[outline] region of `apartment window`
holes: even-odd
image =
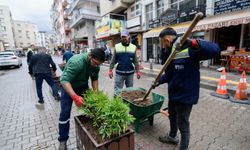
[[[194,16],[196,11],[200,11],[204,13],[205,13],[205,8],[207,7],[203,4],[206,4],[206,0],[171,0],[171,8],[179,10],[180,16],[178,20],[172,23],[178,23],[192,20]],[[190,13],[190,12],[194,12],[195,13]]]
[[[131,18],[137,16],[141,14],[141,3],[140,5],[139,1],[136,1],[135,5],[131,7],[130,12],[131,10]]]
[[[149,26],[149,21],[153,19],[153,3],[152,3],[148,5],[146,5],[146,24],[148,28]]]
[[[164,0],[161,0],[157,1],[157,10],[156,15],[157,13],[157,18],[160,18],[160,16],[164,10]]]
[[[22,30],[18,30],[18,33],[22,33]]]
[[[133,5],[131,8],[131,17],[134,17],[135,15],[135,7]]]
[[[19,38],[22,38],[22,36],[19,36]]]
[[[17,24],[17,26],[21,26],[21,24]]]
[[[5,31],[6,31],[6,26],[2,26],[2,30]]]
[[[20,44],[21,45],[23,45],[22,41]]]
[[[3,11],[4,10],[0,9],[0,15],[4,14],[3,13]]]
[[[100,6],[97,6],[97,12],[100,13]]]

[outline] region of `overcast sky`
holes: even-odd
[[[15,20],[20,20],[32,22],[37,24],[38,26],[39,31],[51,31],[52,29],[51,24],[50,13],[49,9],[50,10],[53,0],[0,0],[0,5],[5,5],[9,6],[10,9],[12,14],[12,18]]]

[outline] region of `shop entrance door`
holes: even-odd
[[[216,40],[215,39],[216,43],[218,43],[219,47],[220,45],[221,50],[226,50],[228,46],[234,46],[238,49],[239,48],[240,40],[241,29],[241,25],[239,25],[237,26],[224,27],[222,28],[216,29],[216,36],[215,34]]]

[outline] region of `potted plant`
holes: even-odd
[[[83,106],[78,109],[83,115],[75,117],[76,132],[77,146],[79,150],[134,150],[134,131],[127,127],[134,121],[133,116],[129,114],[129,107],[124,103],[123,103],[121,98],[117,97],[111,100],[104,92],[100,91],[87,91],[84,97],[85,101]]]

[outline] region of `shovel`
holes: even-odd
[[[142,99],[141,98],[134,101],[142,101],[146,100],[148,96],[152,90],[153,89],[153,85],[155,85],[158,81],[160,78],[162,74],[166,69],[179,51],[177,50],[175,50],[175,51],[171,53],[167,60],[164,64],[163,67],[157,76],[153,84]],[[186,40],[190,35],[192,32],[192,31],[197,24],[202,18],[203,17],[203,13],[199,12],[200,13],[197,13],[195,17],[191,23],[189,27],[182,37],[181,36],[180,45],[183,45]]]

